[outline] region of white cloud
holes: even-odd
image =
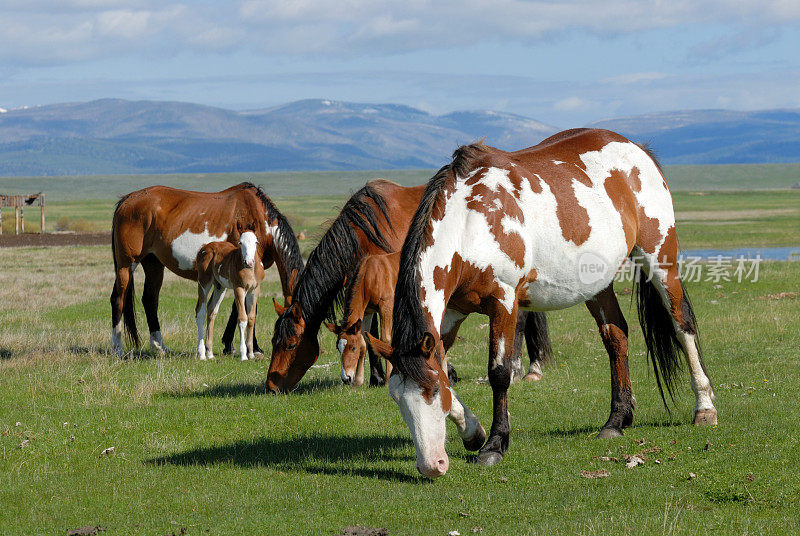
[[[579,97],[573,96],[564,99],[558,100],[554,103],[553,108],[558,111],[574,111],[582,109],[588,109],[592,104],[588,101]]]
[[[767,0],[755,3],[748,0],[665,1],[611,0],[601,3],[591,0],[556,1],[494,0],[463,0],[456,4],[432,0],[240,0],[236,2],[205,2],[141,0],[6,0],[3,4],[3,24],[0,28],[0,60],[46,62],[109,57],[122,53],[131,54],[170,53],[229,49],[233,46],[271,54],[347,56],[386,54],[498,41],[524,43],[548,42],[563,32],[583,32],[610,37],[691,24],[725,24],[748,28],[796,24],[800,19],[800,3],[795,0]]]

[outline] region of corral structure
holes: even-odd
[[[45,196],[41,191],[40,193],[25,195],[12,195],[0,194],[0,234],[2,234],[2,208],[7,207],[14,207],[15,229],[15,234],[25,233],[24,220],[24,206],[30,206],[37,202],[40,208],[41,233],[45,233]]]

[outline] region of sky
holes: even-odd
[[[0,109],[107,98],[186,101],[234,109],[259,109],[307,98],[376,103],[402,103],[437,114],[460,110],[495,110],[523,115],[557,127],[570,128],[609,118],[676,110],[719,108],[741,110],[800,107],[800,0],[529,1],[525,0],[234,0],[0,0]]]

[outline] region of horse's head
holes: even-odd
[[[254,232],[249,230],[242,233],[239,240],[240,249],[243,261],[247,268],[254,268],[259,242]]]
[[[359,319],[347,326],[340,326],[330,323],[326,323],[326,327],[337,337],[337,348],[340,354],[341,366],[341,378],[344,383],[349,385],[360,386],[363,382],[363,368],[360,376],[357,372],[359,362],[362,361],[366,352],[366,343],[361,333],[362,327],[362,319]]]
[[[446,419],[452,408],[454,394],[451,390],[447,375],[443,370],[438,355],[443,355],[443,346],[438,353],[436,347],[442,345],[433,334],[426,332],[419,343],[408,352],[401,352],[367,333],[368,340],[374,351],[392,363],[397,372],[393,373],[389,381],[389,394],[399,406],[402,416],[410,430],[417,455],[416,465],[419,472],[425,476],[434,478],[445,474],[449,467],[449,460],[445,450],[446,428]],[[402,369],[397,368],[403,362]],[[406,370],[405,374],[399,370]]]
[[[273,392],[287,392],[293,388],[316,360],[319,354],[319,347],[316,336],[316,327],[311,329],[303,315],[301,305],[297,302],[293,302],[286,308],[274,301],[275,309],[279,316],[276,322],[272,342],[272,356],[265,388]]]

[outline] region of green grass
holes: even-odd
[[[333,534],[351,524],[388,528],[392,535],[471,533],[480,526],[483,534],[783,534],[800,532],[797,504],[800,497],[800,422],[797,418],[800,369],[800,298],[768,299],[764,295],[800,290],[800,267],[795,263],[764,263],[759,283],[691,284],[709,370],[716,387],[720,424],[715,428],[690,426],[693,400],[686,377],[671,415],[663,409],[652,376],[645,367],[642,340],[627,298],[620,298],[631,326],[631,370],[637,402],[636,423],[623,438],[603,442],[591,439],[607,417],[609,396],[607,358],[590,315],[581,306],[549,315],[557,358],[539,383],[513,384],[510,393],[512,436],[510,452],[500,465],[489,469],[472,465],[452,426],[448,425],[449,473],[433,483],[421,478],[414,469],[415,454],[406,427],[384,389],[341,387],[332,337],[323,329],[321,359],[290,397],[261,394],[268,361],[241,362],[227,355],[209,363],[194,360],[193,284],[168,276],[160,305],[163,333],[174,355],[120,360],[108,355],[108,295],[111,284],[110,254],[104,247],[38,249],[0,249],[0,285],[6,294],[0,308],[0,527],[1,534],[64,534],[67,530],[91,524],[106,527],[104,534],[195,534]],[[489,429],[491,389],[475,380],[486,375],[487,329],[485,317],[470,317],[450,355],[463,380],[455,389]],[[597,456],[632,454],[654,446],[661,448],[642,466],[627,470],[622,463],[600,461]],[[275,313],[263,305],[258,327],[263,341],[268,342]],[[611,477],[595,480],[580,478],[581,470],[609,469]],[[272,276],[264,294],[279,292]],[[115,454],[99,455],[113,445]]]

